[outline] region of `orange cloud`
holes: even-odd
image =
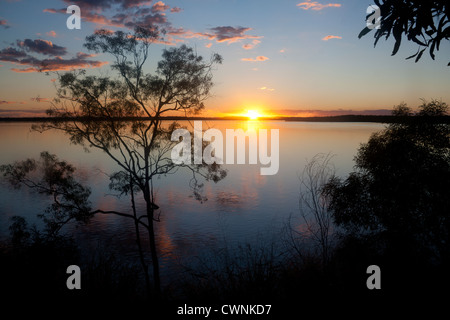
[[[157,1],[152,7],[152,11],[155,12],[165,11],[171,8],[167,5],[163,2],[161,1]]]
[[[210,40],[215,40],[220,43],[225,42],[229,44],[237,42],[242,40],[255,39],[252,44],[256,45],[258,43],[254,43],[255,40],[263,37],[259,36],[255,36],[246,34],[246,32],[252,30],[251,28],[241,27],[222,26],[218,26],[210,29],[211,32],[195,32],[181,28],[172,28],[167,34],[170,36],[175,36],[187,39],[192,38],[197,38]]]
[[[55,31],[52,30],[48,32],[47,31],[46,35],[52,37],[56,37],[57,35]]]
[[[303,2],[296,5],[304,10],[308,10],[311,9],[316,11],[321,10],[328,7],[341,7],[341,4],[334,3],[324,4],[319,3],[315,1],[313,2],[310,1],[312,0],[306,0],[306,2]]]
[[[323,41],[327,41],[331,39],[342,39],[342,37],[338,36],[330,35],[328,35],[323,38],[322,39]]]
[[[240,59],[243,61],[252,62],[262,62],[268,60],[269,60],[269,58],[264,56],[258,56],[255,58],[244,58]]]
[[[0,19],[0,26],[1,26],[6,29],[10,27],[7,21],[7,20],[2,19],[1,21]]]
[[[0,101],[0,105],[5,104],[24,104],[24,102],[11,101],[1,100]]]
[[[258,40],[256,40],[256,39],[251,42],[253,43],[244,44],[242,47],[243,49],[248,50],[252,49],[262,41]]]

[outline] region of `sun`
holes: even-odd
[[[261,114],[256,110],[248,110],[246,116],[251,120],[257,120],[260,116],[261,118]]]

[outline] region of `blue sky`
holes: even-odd
[[[372,3],[358,0],[312,1],[217,0],[153,1],[132,0],[18,1],[0,1],[0,66],[0,116],[27,115],[41,115],[54,95],[54,77],[36,71],[32,61],[50,60],[55,64],[51,70],[61,72],[70,67],[84,67],[94,74],[110,73],[107,55],[92,56],[83,46],[84,38],[99,28],[128,31],[136,23],[155,24],[167,30],[166,42],[152,45],[151,58],[145,68],[151,73],[164,47],[185,44],[195,47],[199,54],[208,56],[215,51],[223,56],[224,62],[214,73],[213,97],[208,101],[206,115],[223,115],[253,109],[268,114],[303,115],[313,114],[361,112],[377,113],[379,109],[391,109],[393,105],[405,101],[412,107],[419,105],[422,99],[438,98],[450,103],[450,77],[448,63],[450,48],[448,43],[443,44],[434,61],[426,53],[418,64],[404,58],[416,52],[417,48],[405,39],[397,56],[390,56],[394,40],[382,41],[374,49],[372,32],[359,40],[357,36],[365,26],[366,9]],[[65,24],[69,15],[64,12],[69,4],[78,4],[81,10],[81,30],[68,30]],[[23,56],[19,63],[10,57]],[[30,60],[30,55],[38,60]]]

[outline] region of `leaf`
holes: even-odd
[[[423,53],[426,49],[425,47],[424,49],[422,49],[415,60],[415,63],[417,63],[420,59],[422,57]]]
[[[415,36],[411,38],[412,40],[413,41],[418,44],[422,46],[426,46],[428,45],[418,39],[417,40],[417,36],[416,38]]]
[[[418,55],[419,51],[416,52],[416,53],[410,56],[405,59],[406,60],[413,58]]]
[[[431,29],[424,32],[429,36],[432,36],[435,32],[435,31]]]
[[[358,38],[360,39],[372,30],[367,27],[366,27],[359,33]]]
[[[392,54],[390,55],[394,56],[398,51],[400,47],[401,41],[396,41],[395,45],[394,43],[394,48]]]
[[[392,56],[396,54],[398,51],[400,47],[401,43],[402,31],[403,31],[402,26],[400,23],[398,23],[394,26],[393,31],[393,35],[396,41],[394,47],[392,54]]]
[[[430,51],[430,55],[433,60],[435,60],[435,56],[434,51],[436,42],[434,40],[431,45]]]

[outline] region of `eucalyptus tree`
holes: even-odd
[[[160,33],[155,29],[138,27],[132,32],[99,30],[87,37],[84,45],[89,51],[111,55],[113,62],[111,67],[116,76],[102,76],[88,75],[85,70],[79,70],[57,74],[57,95],[48,112],[49,120],[32,128],[39,131],[52,130],[61,130],[68,135],[72,143],[81,145],[86,149],[94,148],[102,150],[117,164],[119,170],[110,175],[110,188],[131,197],[131,214],[111,211],[94,210],[90,213],[113,213],[133,218],[141,260],[145,271],[147,286],[150,286],[148,267],[145,262],[141,242],[140,225],[148,232],[155,290],[158,295],[161,289],[156,237],[155,232],[155,222],[159,221],[158,206],[153,183],[156,177],[173,173],[183,166],[192,173],[191,186],[197,199],[202,200],[200,179],[217,182],[226,176],[226,171],[216,164],[176,164],[171,160],[170,152],[176,142],[171,141],[171,134],[179,125],[175,122],[169,124],[161,118],[176,111],[185,115],[197,114],[205,108],[204,102],[210,95],[210,91],[213,85],[212,75],[215,65],[222,63],[222,56],[214,54],[207,60],[185,45],[164,49],[155,70],[148,72],[146,62],[150,61],[150,45],[160,39]],[[145,212],[139,212],[136,208],[136,197],[141,197],[145,202]]]

